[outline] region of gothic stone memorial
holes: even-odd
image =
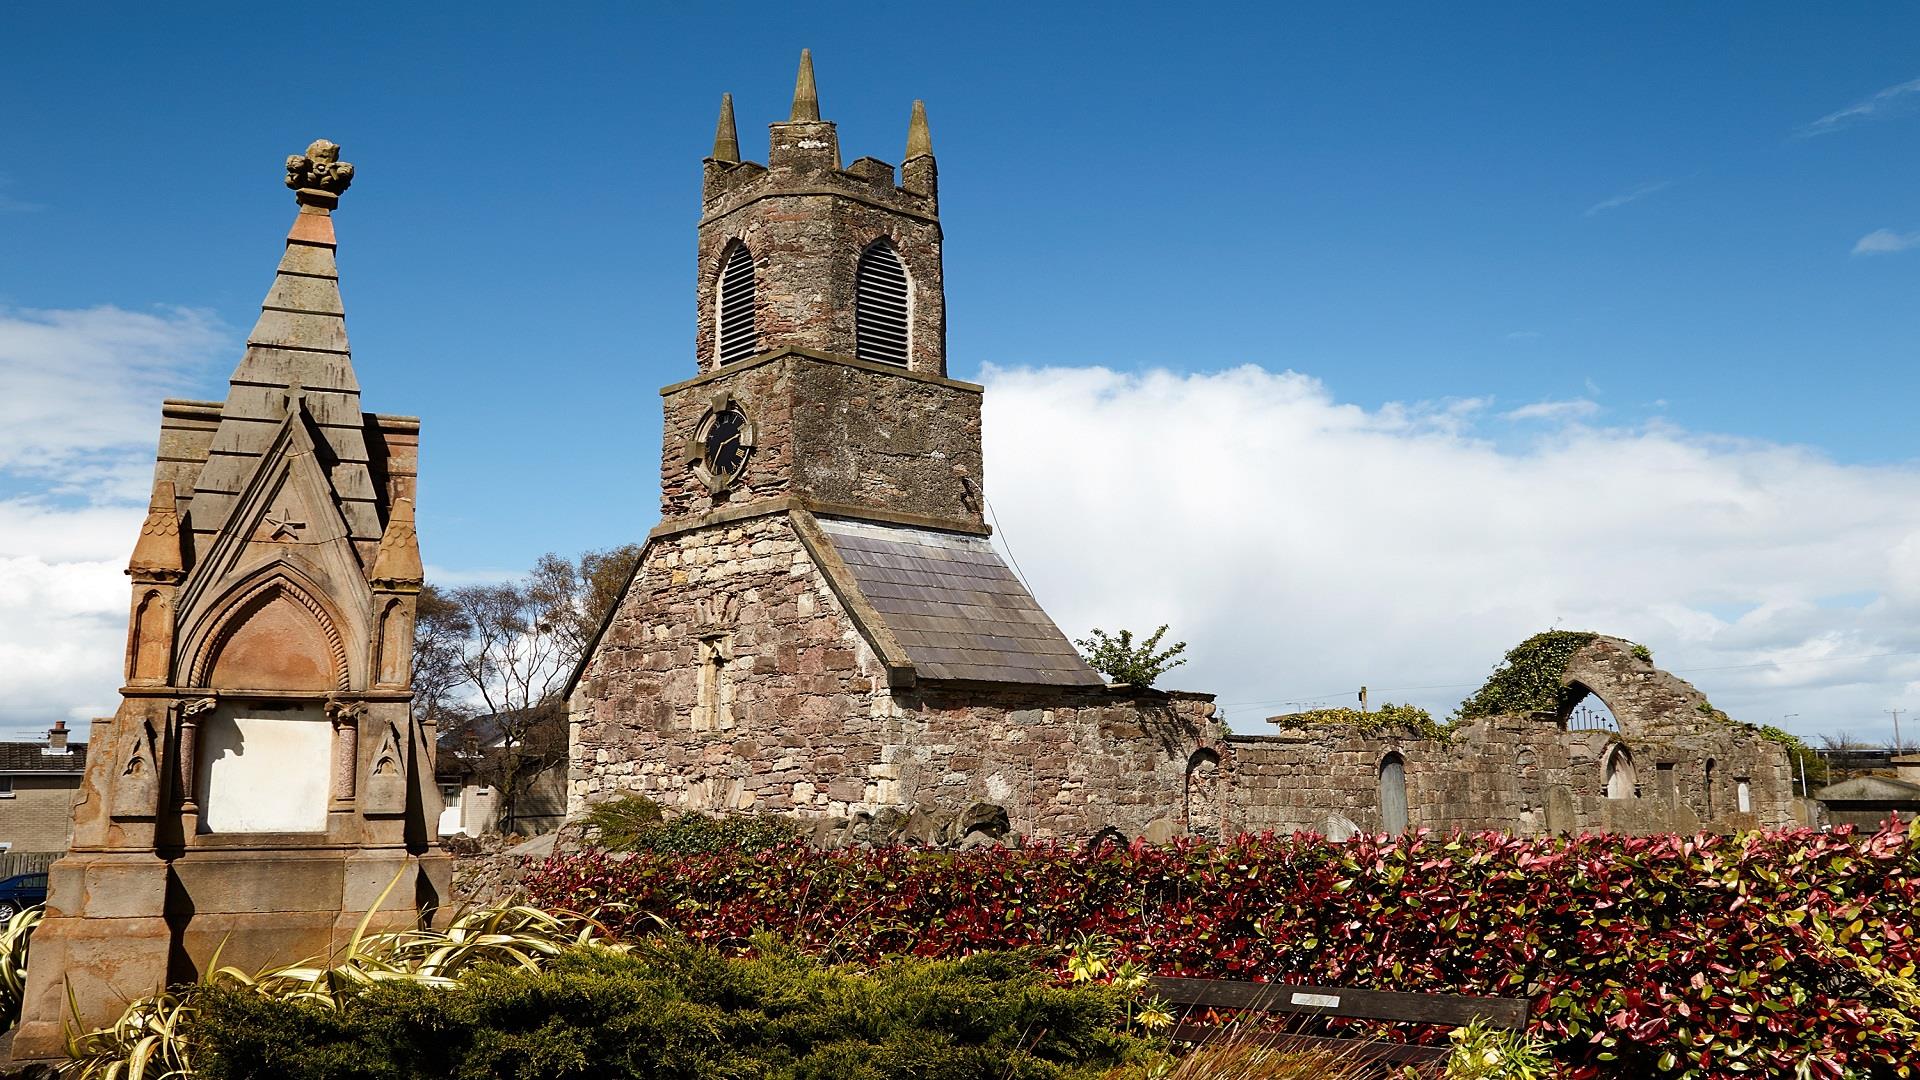
[[[83,1024],[109,1024],[127,1002],[168,982],[194,978],[218,947],[222,963],[247,968],[317,955],[345,939],[370,909],[378,928],[410,927],[433,917],[448,894],[449,860],[428,845],[439,796],[431,781],[434,734],[411,719],[412,622],[422,574],[414,521],[418,420],[363,412],[346,336],[331,216],[354,173],[332,144],[320,140],[286,164],[299,207],[280,265],[224,402],[165,401],[151,504],[127,572],[133,580],[122,704],[114,717],[95,721],[70,852],[51,868],[47,920],[36,930],[23,1020],[13,1047],[18,1058],[55,1057],[63,1045],[70,987]]]

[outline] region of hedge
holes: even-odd
[[[669,936],[659,936],[624,954],[602,949],[567,951],[536,971],[493,965],[468,971],[452,989],[407,982],[374,982],[337,1005],[272,997],[238,986],[216,985],[197,992],[188,1033],[198,1074],[206,1080],[609,1080],[637,1077],[667,1080],[1084,1080],[1142,1076],[1148,1045],[1117,1029],[1125,1010],[1120,993],[1109,986],[1058,987],[1026,958],[984,954],[958,961],[894,960],[865,973],[833,968],[764,941],[752,958],[737,958]]]
[[[955,957],[993,949],[1061,945],[1082,932],[1115,938],[1123,954],[1160,974],[1305,982],[1331,986],[1535,997],[1532,1028],[1578,1076],[1745,1077],[1911,1077],[1920,1071],[1920,998],[1913,976],[1920,959],[1920,831],[1890,826],[1874,834],[1793,830],[1737,836],[1517,838],[1500,834],[1377,836],[1336,843],[1312,834],[1078,849],[1052,846],[945,853],[909,848],[819,851],[800,845],[681,858],[592,852],[549,860],[529,874],[528,885],[541,903],[578,910],[605,908],[636,933],[660,918],[703,943],[741,951],[758,931],[773,931],[815,955],[872,962],[888,956]]]

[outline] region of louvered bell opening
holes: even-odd
[[[726,364],[749,358],[760,350],[755,321],[755,284],[752,256],[745,246],[736,246],[723,267],[720,280],[718,308],[718,345],[719,363]]]
[[[909,330],[908,325],[909,286],[904,267],[889,241],[881,240],[867,249],[858,265],[856,295],[856,356],[861,359],[903,365],[908,363]]]

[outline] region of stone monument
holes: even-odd
[[[197,976],[217,948],[222,964],[250,967],[320,954],[347,938],[370,909],[377,928],[411,927],[433,919],[450,893],[448,857],[429,846],[439,807],[433,776],[434,733],[412,718],[412,633],[422,571],[413,517],[419,428],[416,418],[364,413],[351,361],[337,276],[332,213],[355,174],[333,143],[318,141],[286,164],[299,207],[278,270],[224,402],[165,401],[151,503],[127,570],[132,586],[122,705],[113,717],[94,721],[85,781],[75,800],[72,848],[51,868],[47,920],[37,929],[16,1058],[57,1056],[66,1025],[111,1023],[128,1000]]]

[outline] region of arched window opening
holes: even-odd
[[[720,364],[736,362],[751,357],[760,351],[756,320],[755,276],[752,256],[745,244],[735,244],[725,258],[720,275],[716,300],[717,353]]]
[[[1710,757],[1705,763],[1704,770],[1703,792],[1705,811],[1709,819],[1716,813],[1715,798],[1715,783],[1716,761]]]
[[[1582,697],[1578,699],[1567,713],[1564,726],[1571,731],[1588,731],[1593,730],[1618,732],[1620,727],[1616,717],[1604,700],[1588,690]]]
[[[910,285],[903,265],[890,240],[881,237],[862,253],[857,267],[856,290],[856,355],[859,359],[903,365],[908,364]]]
[[[1379,766],[1379,798],[1383,827],[1389,834],[1398,835],[1404,833],[1409,826],[1409,817],[1404,758],[1397,752],[1387,754]]]
[[[1610,799],[1631,799],[1638,797],[1636,772],[1631,754],[1624,745],[1616,745],[1606,758],[1605,773],[1606,797]]]
[[[1185,798],[1186,830],[1192,834],[1213,836],[1218,834],[1220,821],[1218,802],[1218,786],[1220,757],[1214,750],[1202,748],[1191,756],[1187,768]]]
[[[1736,778],[1736,802],[1738,812],[1744,814],[1752,812],[1750,784],[1748,778]]]

